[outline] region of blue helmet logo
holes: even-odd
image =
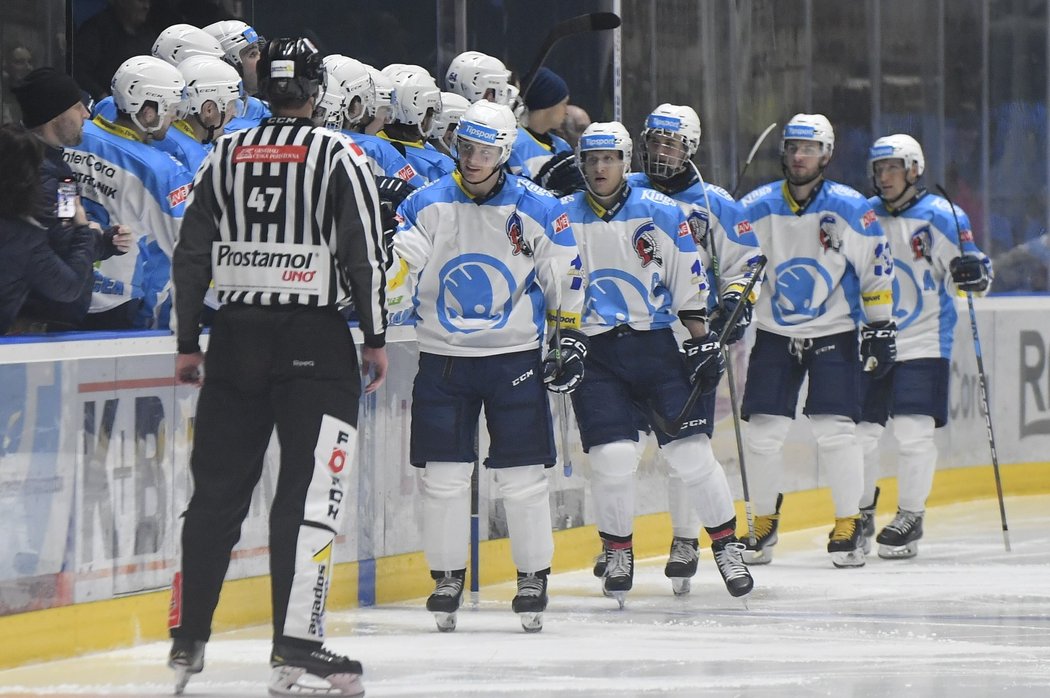
[[[812,259],[806,258],[794,258],[776,267],[776,276],[775,292],[771,300],[771,306],[774,319],[781,326],[791,326],[801,324],[821,316],[826,310],[824,305],[830,296],[833,288],[833,282],[828,272]]]
[[[484,330],[499,329],[507,323],[512,308],[516,284],[513,276],[505,264],[492,256],[480,254],[466,254],[449,261],[439,272],[439,289],[436,305],[437,315],[442,326],[451,333],[471,333]]]

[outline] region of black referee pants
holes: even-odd
[[[216,313],[205,363],[205,380],[198,403],[191,463],[194,491],[184,516],[182,536],[182,568],[175,580],[169,622],[172,636],[207,641],[224,577],[263,466],[263,457],[275,425],[280,445],[280,469],[269,521],[269,538],[274,640],[314,644],[324,640],[324,609],[332,567],[331,550],[343,516],[343,503],[356,450],[356,430],[361,383],[356,354],[347,324],[334,308],[230,306]]]

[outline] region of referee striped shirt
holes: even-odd
[[[213,280],[220,302],[256,305],[342,306],[354,301],[367,346],[384,346],[386,263],[375,180],[362,150],[347,135],[313,126],[309,119],[271,116],[258,126],[220,138],[199,170],[189,198],[172,261],[179,353],[191,353],[199,349],[200,320],[205,293]]]

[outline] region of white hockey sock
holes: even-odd
[[[898,505],[903,510],[913,512],[922,512],[931,489],[937,460],[937,448],[934,436],[935,426],[933,417],[921,415],[901,415],[894,417],[894,431],[899,444],[899,453],[898,484],[899,488]]]
[[[524,466],[496,469],[495,478],[504,501],[513,561],[518,571],[529,573],[550,568],[554,549],[549,499],[548,479],[543,464]]]
[[[697,514],[694,499],[682,480],[672,469],[669,473],[667,478],[669,511],[673,535],[677,537],[690,538],[697,538],[701,523],[700,519]]]
[[[470,515],[470,489],[473,463],[442,462],[428,462],[422,475],[423,513],[423,541],[425,557],[431,570],[453,570],[464,569],[468,558]]]
[[[591,489],[597,528],[601,532],[624,537],[632,534],[635,501],[634,474],[637,463],[637,454],[635,442],[624,440],[592,447],[590,451],[591,473]]]
[[[874,422],[861,422],[856,425],[856,438],[862,450],[864,465],[864,487],[859,506],[863,508],[871,506],[875,497],[876,484],[879,477],[879,441],[884,431],[884,426]]]
[[[754,515],[773,515],[776,510],[776,502],[780,489],[783,461],[782,448],[793,419],[787,417],[762,414],[751,415],[746,427],[744,443],[749,487]]]
[[[812,415],[810,419],[817,444],[818,460],[823,468],[831,488],[836,518],[843,518],[859,514],[859,504],[863,489],[863,455],[855,433],[855,423],[848,417],[836,415]]]
[[[708,436],[700,434],[673,441],[663,447],[665,457],[676,474],[686,486],[690,499],[694,504],[699,518],[708,526],[717,526],[725,523],[735,516],[731,495],[724,470],[716,459]]]

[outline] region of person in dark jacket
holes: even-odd
[[[39,172],[42,160],[42,148],[37,138],[17,125],[0,125],[0,161],[5,165],[0,170],[0,334],[7,334],[13,321],[31,289],[56,300],[70,301],[79,293],[83,278],[91,269],[96,249],[96,233],[86,225],[77,226],[69,250],[60,255],[51,248],[46,229],[33,218],[40,184]]]

